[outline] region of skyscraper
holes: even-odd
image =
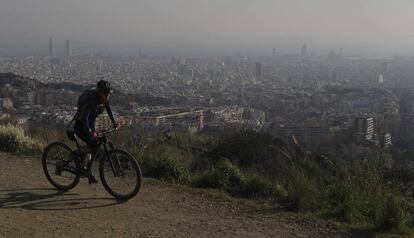
[[[67,40],[65,42],[65,57],[70,57],[71,55],[71,47],[70,42],[71,41]]]
[[[380,69],[380,73],[382,74],[386,74],[388,69],[388,65],[387,62],[383,62],[382,64],[381,62]]]
[[[354,132],[358,140],[366,140],[370,141],[370,140],[374,139],[375,130],[374,123],[374,119],[370,117],[356,117],[358,118],[354,118]]]
[[[272,52],[273,59],[274,58],[276,57],[276,49],[273,49]]]
[[[301,56],[303,57],[307,57],[308,55],[307,49],[307,45],[305,44],[304,43],[301,49]]]
[[[330,60],[335,60],[337,58],[334,50],[331,50],[329,54],[328,55],[327,59]]]
[[[53,39],[51,38],[50,37],[48,45],[49,49],[49,57],[54,57],[54,52]]]
[[[216,79],[216,71],[214,70],[210,70],[209,73],[209,78],[211,81],[215,81]]]
[[[186,65],[182,63],[180,63],[177,67],[177,74],[181,76],[184,76],[186,68]]]
[[[257,62],[255,63],[256,73],[256,79],[261,79],[263,75],[262,74],[262,66],[261,62]]]
[[[388,67],[387,62],[382,62],[384,63],[381,63],[379,72],[379,76],[378,83],[380,84],[384,83],[385,78],[387,74],[387,69]]]

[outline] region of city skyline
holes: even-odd
[[[261,57],[265,56],[269,57],[288,56],[298,56],[305,58],[309,56],[318,57],[322,57],[334,55],[341,57],[349,56],[350,57],[359,57],[363,58],[368,57],[388,59],[403,56],[414,57],[414,54],[397,54],[399,53],[381,55],[377,54],[369,55],[360,54],[351,50],[344,53],[344,48],[339,46],[338,47],[334,47],[326,51],[319,51],[312,49],[314,48],[309,49],[306,43],[297,46],[297,48],[289,51],[274,48],[270,49],[265,49],[258,51],[247,50],[241,51],[219,51],[221,52],[210,50],[210,53],[193,54],[189,54],[177,52],[173,54],[169,51],[149,49],[144,52],[142,48],[134,49],[126,51],[119,51],[108,49],[93,50],[78,45],[75,54],[73,54],[72,41],[70,40],[66,40],[57,42],[57,48],[54,38],[49,38],[47,45],[47,50],[44,46],[42,50],[34,54],[27,54],[27,53],[12,55],[0,55],[0,57],[4,56],[8,57],[21,56],[33,56],[40,57],[44,56],[53,57],[66,57],[91,55],[114,56],[130,56],[134,57],[151,56],[160,56],[167,57],[171,56],[194,57],[192,56],[201,57],[218,57],[234,55],[238,55],[252,57]]]
[[[352,1],[336,1],[316,0],[311,2],[302,0],[288,1],[271,1],[265,0],[259,3],[232,0],[191,2],[183,0],[163,1],[159,0],[155,1],[144,0],[138,1],[126,0],[121,4],[116,2],[92,0],[84,1],[63,1],[39,0],[35,2],[5,0],[0,11],[0,31],[3,37],[0,43],[0,55],[43,55],[46,49],[44,43],[48,38],[53,38],[55,42],[63,42],[69,38],[74,46],[73,53],[91,53],[98,52],[117,55],[137,55],[140,47],[146,53],[154,55],[211,55],[240,53],[260,55],[271,55],[271,49],[275,48],[279,54],[296,54],[298,46],[306,43],[310,48],[309,53],[327,54],[333,49],[344,48],[348,54],[373,55],[414,55],[414,33],[409,26],[413,19],[410,9],[414,9],[414,1],[400,0],[392,2],[368,0],[363,3]],[[56,45],[56,54],[64,55],[64,48]]]

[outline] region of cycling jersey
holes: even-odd
[[[91,147],[96,147],[96,141],[91,137],[91,133],[96,131],[95,127],[95,123],[96,119],[99,115],[103,113],[104,109],[106,109],[107,113],[115,126],[114,117],[108,102],[103,104],[100,103],[99,98],[98,92],[95,88],[86,90],[80,97],[77,104],[78,110],[74,118],[75,122],[75,133],[86,143]]]

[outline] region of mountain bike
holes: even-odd
[[[115,149],[113,143],[108,139],[107,135],[116,131],[116,129],[107,129],[98,133],[98,148],[103,147],[103,151],[102,156],[96,157],[99,162],[99,173],[100,179],[105,189],[113,196],[118,199],[129,199],[135,196],[139,191],[141,186],[142,178],[141,170],[139,165],[135,158],[129,153],[123,150]],[[76,144],[77,150],[73,150],[67,145],[61,142],[54,142],[48,145],[43,151],[42,162],[43,169],[47,179],[51,184],[59,190],[67,191],[74,188],[79,182],[81,177],[87,177],[90,164],[85,167],[82,158],[84,154],[80,153],[81,146],[76,138],[74,131],[67,130],[67,137]]]

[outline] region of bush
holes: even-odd
[[[164,181],[180,183],[183,184],[188,183],[189,179],[189,172],[187,168],[189,163],[188,161],[191,161],[192,157],[191,153],[175,148],[172,146],[164,144],[158,145],[143,146],[138,144],[139,145],[130,145],[128,150],[138,161],[142,170],[144,176],[162,180]]]
[[[56,128],[52,126],[44,125],[37,125],[34,127],[32,127],[28,129],[27,135],[31,138],[35,139],[43,143],[44,144],[49,144],[55,141],[69,142],[69,139],[67,138],[66,131],[64,128]]]
[[[229,161],[225,160],[218,163],[211,169],[199,175],[196,175],[193,180],[192,183],[194,187],[209,188],[214,188],[227,190],[231,189],[235,187],[239,187],[243,179],[243,176],[241,172],[237,167],[232,165]]]
[[[383,191],[381,187],[373,183],[370,183],[371,187],[366,189],[368,179],[359,175],[357,176],[355,172],[345,175],[340,181],[336,181],[328,186],[325,191],[324,198],[325,203],[323,205],[322,209],[327,210],[330,217],[334,217],[341,221],[361,227],[365,227],[370,229],[374,228],[375,221],[381,212],[383,202],[382,201]]]
[[[378,230],[387,231],[400,232],[404,230],[405,223],[405,219],[403,211],[401,204],[401,200],[398,197],[390,195],[386,197],[384,207],[383,205],[382,210],[377,219],[376,223],[376,227]]]
[[[151,156],[148,157],[143,157],[140,162],[141,167],[143,171],[143,175],[149,177],[155,178],[160,180],[181,183],[188,183],[188,170],[177,161],[171,159],[165,158],[155,158]]]
[[[331,204],[332,211],[330,211],[332,216],[336,217],[345,222],[352,223],[367,223],[366,219],[363,213],[366,208],[366,198],[364,198],[365,194],[361,193],[356,189],[349,185],[344,185],[340,186],[336,185],[331,188],[328,200]]]
[[[192,178],[191,185],[194,187],[203,188],[207,188],[224,189],[226,183],[226,179],[225,177],[221,175],[219,171],[215,169],[211,169],[211,170],[205,172],[201,174],[196,175]]]
[[[4,116],[0,117],[0,125],[15,125],[13,126],[17,125],[17,120],[15,116]]]
[[[26,136],[23,129],[19,127],[11,125],[4,126],[0,126],[0,150],[3,151],[10,152],[19,153],[27,155],[36,155],[41,154],[42,150],[42,144],[36,140]]]
[[[224,159],[211,169],[201,174],[194,177],[192,183],[193,187],[210,188],[221,189],[226,191],[232,195],[235,196],[251,198],[258,197],[269,197],[273,196],[278,198],[282,198],[286,197],[287,193],[280,185],[271,182],[257,175],[249,175],[243,174],[238,167],[234,165],[229,161]]]
[[[279,184],[270,182],[264,178],[257,175],[249,175],[251,176],[246,176],[238,190],[229,191],[234,195],[251,198],[258,197],[275,197],[278,199],[285,199],[287,196],[287,191]]]
[[[321,207],[322,204],[321,193],[314,183],[311,179],[305,176],[301,175],[293,176],[291,182],[288,186],[288,201],[290,204],[290,208],[295,211],[302,212],[314,211]]]
[[[348,174],[340,181],[330,186],[326,199],[331,205],[327,207],[330,211],[330,216],[337,218],[354,226],[363,227],[366,229],[381,231],[403,232],[406,222],[406,218],[403,211],[401,199],[398,195],[393,195],[399,192],[385,188],[387,187],[382,183],[378,183],[380,176],[375,174],[372,169],[358,172],[354,171]],[[369,182],[369,177],[375,177],[377,178]],[[394,194],[389,194],[391,192]]]

